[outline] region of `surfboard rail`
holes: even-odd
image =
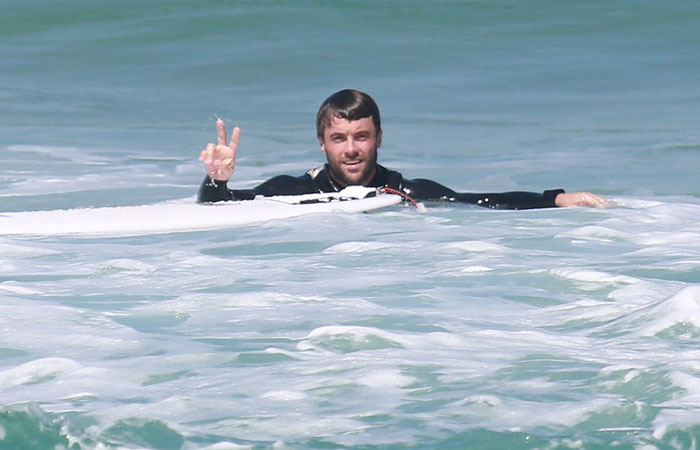
[[[234,201],[199,204],[190,199],[147,205],[16,212],[0,213],[0,235],[46,236],[67,235],[96,236],[122,236],[156,234],[223,229],[260,222],[290,218],[316,213],[355,213],[372,211],[401,203],[401,198],[397,195],[382,193],[376,189],[353,186],[337,193],[290,196],[258,197],[253,200]]]

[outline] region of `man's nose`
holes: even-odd
[[[349,154],[354,154],[358,152],[358,149],[356,141],[352,138],[350,138],[347,140],[345,152]]]

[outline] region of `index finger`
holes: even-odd
[[[221,145],[226,145],[227,136],[224,121],[220,119],[217,119],[217,124],[218,144]]]

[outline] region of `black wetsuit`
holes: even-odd
[[[564,190],[548,190],[541,193],[526,192],[484,193],[458,193],[436,182],[425,179],[406,180],[399,172],[387,169],[377,164],[377,170],[368,187],[387,187],[398,190],[416,200],[438,200],[465,203],[496,209],[527,209],[555,207],[555,197]],[[227,200],[250,200],[259,195],[265,196],[336,192],[342,189],[330,176],[327,164],[308,171],[304,175],[297,177],[282,175],[271,178],[253,189],[229,190],[225,181],[214,181],[208,175],[201,186],[197,198],[197,202],[215,202]]]

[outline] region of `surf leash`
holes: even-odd
[[[428,211],[422,202],[418,202],[406,194],[398,190],[388,187],[384,187],[379,189],[386,193],[398,195],[411,204],[415,207],[417,211],[422,212]]]

